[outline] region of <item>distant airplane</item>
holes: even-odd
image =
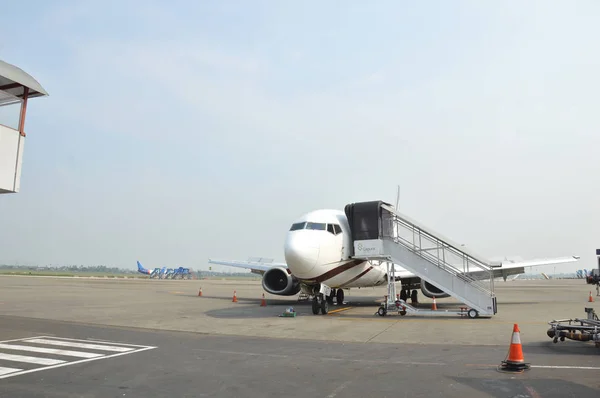
[[[144,274],[151,275],[152,271],[149,270],[144,268],[138,260],[137,262],[138,272]]]
[[[143,274],[150,275],[150,278],[169,279],[191,279],[192,275],[189,268],[179,267],[176,269],[168,268],[164,267],[160,268],[156,268],[152,271],[143,267],[139,261],[137,261],[138,272]]]
[[[284,248],[285,263],[267,263],[260,261],[217,260],[209,259],[209,263],[249,269],[254,273],[262,274],[262,287],[270,294],[285,296],[291,296],[301,292],[313,297],[313,313],[317,314],[320,306],[322,314],[328,311],[325,302],[332,303],[335,296],[338,304],[344,301],[344,289],[373,287],[385,284],[388,278],[386,264],[351,257],[352,242],[349,222],[344,211],[323,209],[310,212],[293,222],[286,236]],[[394,264],[396,279],[402,283],[400,298],[406,301],[409,295],[413,301],[417,301],[418,288],[426,297],[439,299],[451,296],[429,282],[423,280],[404,268]],[[525,267],[574,262],[578,261],[578,256],[563,257],[515,262],[503,262],[501,267],[493,269],[493,276],[506,278],[511,275],[525,273]],[[331,295],[322,300],[318,298],[322,283],[331,288]]]

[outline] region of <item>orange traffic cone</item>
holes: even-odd
[[[590,290],[589,295],[588,302],[592,302],[594,301],[593,298],[592,293]]]
[[[236,292],[234,289],[234,292],[232,302],[238,302],[237,295],[236,296]]]
[[[262,307],[266,306],[266,302],[264,292],[262,295],[262,298],[260,306],[264,306]]]
[[[507,357],[501,364],[497,370],[503,371],[514,372],[522,372],[526,370],[530,369],[530,363],[525,363],[522,350],[522,346],[520,336],[520,331],[518,325],[515,323],[513,327],[513,331],[510,345],[509,350]]]
[[[198,295],[200,298],[202,295],[202,288],[200,287]]]
[[[436,301],[435,297],[433,297],[432,310],[436,311],[437,309]]]

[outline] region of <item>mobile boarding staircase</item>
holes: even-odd
[[[353,258],[386,262],[388,267],[388,304],[397,306],[399,301],[406,312],[423,312],[396,298],[395,285],[395,264],[413,273],[423,281],[429,282],[466,305],[470,308],[467,313],[469,317],[474,318],[478,316],[494,316],[497,312],[497,305],[494,290],[494,267],[501,267],[501,263],[493,264],[448,239],[400,213],[392,206],[381,201],[348,204],[344,209],[349,222],[353,241]]]

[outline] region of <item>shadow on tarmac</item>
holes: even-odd
[[[598,390],[579,384],[570,381],[552,378],[518,379],[514,378],[515,376],[509,375],[510,379],[500,378],[496,379],[469,377],[451,377],[457,382],[470,387],[483,393],[487,396],[499,398],[510,397],[542,397],[546,398],[557,397],[563,398],[568,390],[568,396],[577,397],[594,397],[598,396]],[[524,376],[521,374],[516,374],[516,376]]]
[[[600,356],[600,349],[596,348],[593,342],[585,342],[564,340],[565,342],[552,343],[552,339],[548,338],[548,341],[523,345],[524,354],[529,353],[533,354],[554,356],[561,355],[576,355],[593,356],[597,357]],[[587,366],[583,362],[581,366]],[[544,329],[543,334],[546,334]]]
[[[263,318],[280,316],[288,307],[293,307],[298,316],[316,316],[312,312],[312,304],[310,300],[300,301],[293,299],[266,299],[266,307],[260,307],[262,298],[244,298],[237,295],[237,302],[231,307],[206,311],[207,316],[218,318]],[[361,297],[359,301],[344,301],[343,305],[337,305],[334,299],[334,304],[330,304],[328,316],[345,317],[368,319],[374,318],[390,320],[399,317],[410,319],[410,314],[405,317],[397,314],[394,310],[387,317],[381,317],[376,315],[377,310],[380,306],[382,300],[378,297]],[[460,306],[455,303],[437,304],[439,315],[433,313],[429,314],[418,314],[419,318],[434,319],[470,319],[466,316],[461,317],[454,312],[460,311]],[[232,302],[232,297],[212,296],[203,295],[200,299],[218,300]],[[357,314],[346,310],[352,310],[361,308],[371,308],[373,312]],[[430,303],[421,303],[413,306],[418,309],[428,310],[432,308]],[[483,317],[476,320],[488,319]]]

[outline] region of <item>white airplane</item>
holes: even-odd
[[[262,287],[270,294],[285,296],[297,295],[300,291],[313,297],[313,314],[328,313],[328,304],[333,304],[333,297],[340,305],[344,300],[344,289],[373,287],[386,284],[388,279],[386,263],[351,258],[352,243],[350,227],[345,211],[323,209],[310,212],[293,222],[286,236],[284,247],[285,263],[267,263],[259,261],[236,261],[209,259],[209,263],[249,269],[254,273],[262,275]],[[417,288],[426,296],[437,299],[450,297],[450,295],[398,265],[394,265],[396,280],[402,283],[400,298],[406,301],[409,296],[413,302],[417,302]],[[502,277],[506,280],[507,276],[525,273],[523,268],[542,265],[574,262],[578,260],[578,256],[563,257],[516,262],[503,262],[501,268],[494,268],[494,277]],[[322,297],[322,284],[331,288],[329,296]]]

